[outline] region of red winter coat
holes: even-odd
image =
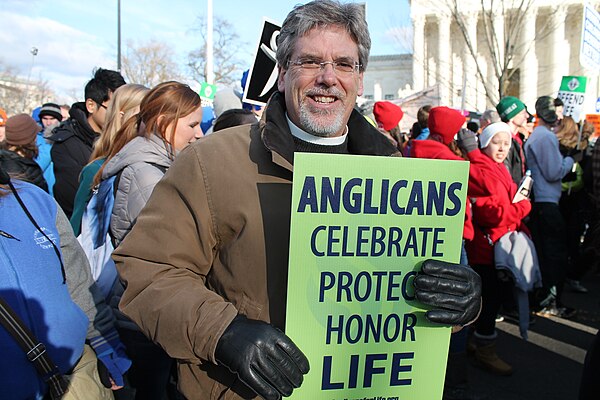
[[[436,159],[447,160],[466,161],[452,152],[448,146],[440,142],[433,140],[413,140],[410,151],[410,156],[415,158]],[[466,240],[472,240],[474,233],[473,225],[471,219],[470,203],[467,201],[463,234],[463,238]],[[468,197],[470,197],[476,193],[471,194],[471,185],[469,184],[468,191]],[[470,168],[469,177],[469,181],[471,181],[472,168]]]
[[[476,170],[476,174],[470,174],[469,187],[473,187],[473,192],[479,192],[478,196],[469,194],[472,203],[474,236],[472,240],[466,243],[466,248],[470,264],[489,265],[494,265],[494,257],[493,244],[508,231],[523,231],[529,233],[522,220],[531,211],[531,204],[529,200],[523,200],[517,203],[511,203],[517,188],[504,164],[496,162],[484,154],[477,148],[468,154],[471,164],[471,171]]]

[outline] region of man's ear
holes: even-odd
[[[89,115],[90,115],[97,111],[98,107],[97,103],[93,100],[91,99],[86,99],[85,103],[86,109]]]
[[[277,87],[279,92],[284,93],[285,91],[285,75],[287,71],[287,70],[279,66],[279,71],[278,76]]]
[[[360,71],[358,79],[359,78],[357,93],[358,96],[362,96],[364,92],[364,83],[363,81],[364,77],[364,73]]]

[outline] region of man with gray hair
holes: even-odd
[[[482,131],[489,125],[493,123],[500,122],[501,120],[499,115],[497,111],[493,109],[487,109],[489,110],[485,110],[480,118],[479,123],[480,121],[480,130]]]
[[[290,233],[292,175],[295,151],[310,152],[390,156],[398,154],[398,150],[354,109],[356,98],[363,93],[363,74],[367,64],[371,43],[362,5],[320,0],[295,7],[284,21],[279,36],[276,56],[279,70],[278,90],[271,98],[259,123],[231,128],[222,134],[211,135],[182,151],[164,178],[157,186],[132,231],[115,253],[117,267],[126,287],[119,308],[138,324],[144,333],[178,360],[179,389],[188,399],[249,399],[258,396],[270,400],[288,396],[303,383],[303,375],[309,372],[309,360],[284,332]],[[432,307],[425,316],[432,322],[455,326],[469,324],[477,315],[481,304],[479,276],[466,266],[427,259],[414,283],[416,299]]]

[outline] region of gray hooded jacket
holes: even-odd
[[[118,246],[132,228],[140,212],[148,200],[155,186],[164,174],[163,170],[165,170],[171,165],[173,156],[169,152],[164,141],[156,135],[151,135],[150,138],[138,137],[130,142],[106,164],[102,174],[102,180],[107,179],[121,171],[111,217],[110,229]]]
[[[172,163],[172,157],[167,149],[167,144],[157,135],[152,134],[150,138],[138,137],[125,145],[106,165],[102,173],[103,180],[122,172],[119,180],[110,222],[110,230],[116,243],[118,246],[133,227],[140,212],[148,200],[155,186],[164,174],[163,170],[167,169]],[[118,279],[109,296],[109,304],[113,309],[119,327],[138,331],[138,327],[118,310],[118,305],[124,289]]]

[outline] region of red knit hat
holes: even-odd
[[[390,102],[386,101],[379,101],[374,104],[373,111],[374,116],[377,123],[379,127],[389,131],[393,128],[396,127],[402,118],[404,113],[400,107]]]
[[[428,122],[428,126],[431,134],[437,134],[442,136],[444,144],[448,144],[453,141],[455,136],[466,121],[466,118],[457,110],[442,106],[439,107],[434,107],[430,110]]]

